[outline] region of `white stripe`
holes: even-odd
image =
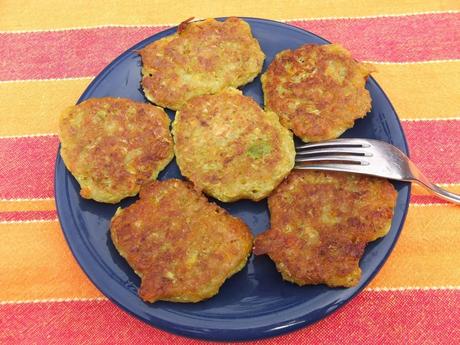
[[[455,204],[451,203],[410,203],[410,206],[415,207],[432,207],[436,206],[449,207],[447,206],[453,207],[457,207]]]
[[[37,134],[32,134],[18,135],[0,136],[0,139],[10,139],[23,138],[27,138],[44,137],[57,136],[57,133],[39,133]]]
[[[24,220],[4,221],[0,221],[0,225],[7,224],[21,224],[38,223],[57,222],[58,220],[58,218],[53,218],[55,219],[42,219]]]
[[[460,184],[460,182],[456,182],[458,183],[437,183],[438,186],[444,187],[455,186],[459,186]]]
[[[25,79],[5,80],[0,80],[0,84],[17,83],[38,82],[60,81],[71,80],[90,80],[94,78],[96,76],[84,76],[82,77],[72,77],[54,78],[34,79]]]
[[[177,26],[179,23],[165,23],[163,24],[109,24],[93,25],[73,27],[64,28],[42,29],[20,30],[8,30],[0,31],[0,33],[11,33],[16,34],[42,32],[54,32],[71,31],[91,29],[116,28],[143,28],[166,27]],[[443,14],[455,14],[460,13],[460,10],[448,10],[444,11],[427,11],[393,14],[385,14],[362,16],[346,16],[324,17],[301,18],[287,19],[273,19],[282,22],[305,21],[339,20],[369,19],[380,18],[408,17],[424,15]],[[194,21],[203,19],[204,18],[196,17]]]
[[[376,288],[366,288],[365,291],[374,292],[390,292],[394,291],[398,292],[405,291],[423,291],[444,290],[460,290],[460,286],[455,286],[447,285],[447,286],[425,287],[416,287],[418,286],[410,287],[394,287],[386,288],[388,287]]]
[[[26,202],[45,201],[54,201],[54,197],[47,197],[45,198],[14,198],[10,199],[0,198],[0,202]]]
[[[4,305],[25,304],[49,303],[71,302],[80,302],[105,301],[109,300],[105,297],[95,297],[93,298],[60,298],[42,299],[24,300],[4,301],[0,301],[0,305]]]

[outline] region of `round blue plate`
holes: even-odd
[[[380,269],[396,242],[405,218],[409,201],[410,185],[405,183],[394,183],[399,193],[391,230],[387,236],[369,245],[361,261],[362,277],[359,285],[352,288],[329,288],[323,285],[300,287],[282,280],[274,265],[266,256],[256,257],[252,256],[243,270],[225,282],[218,295],[206,301],[195,304],[160,302],[152,304],[145,303],[136,295],[140,280],[115,249],[109,236],[109,222],[117,207],[129,205],[135,198],[124,200],[120,205],[109,205],[82,199],[79,195],[79,185],[67,170],[58,153],[55,174],[55,195],[59,218],[67,241],[75,257],[92,282],[109,298],[124,309],[149,324],[180,335],[213,340],[246,340],[274,336],[300,328],[323,318],[347,302],[363,289]],[[137,101],[146,102],[140,87],[141,59],[135,52],[150,43],[175,32],[177,28],[171,28],[142,41],[118,57],[97,76],[80,98],[79,102],[91,98],[109,96],[126,97]],[[407,153],[407,146],[402,129],[396,114],[388,99],[375,81],[371,77],[367,84],[373,100],[372,111],[363,119],[357,121],[354,127],[342,136],[380,139],[392,143]],[[277,52],[289,48],[293,49],[307,43],[323,44],[327,41],[309,32],[282,23],[261,19],[245,18],[266,55],[264,70]],[[242,201],[228,204],[218,203],[232,214],[244,220],[256,235],[269,227],[269,216],[266,201],[257,202]],[[263,103],[260,80],[256,80],[243,88],[244,94],[253,97],[259,104]],[[160,175],[159,179],[182,178],[174,160]]]

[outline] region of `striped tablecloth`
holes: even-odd
[[[432,180],[460,193],[460,4],[459,0],[391,1],[250,1],[241,0],[229,1],[198,0],[174,1],[24,1],[2,0],[0,4],[0,344],[193,344],[205,342],[175,336],[144,324],[121,310],[105,298],[90,282],[76,263],[65,242],[56,215],[53,194],[53,171],[58,143],[57,118],[63,108],[74,103],[93,77],[115,57],[138,41],[192,16],[209,17],[236,15],[277,19],[309,30],[350,49],[356,58],[375,63],[378,69],[375,77],[390,98],[402,121],[413,159]],[[414,188],[407,220],[398,244],[385,266],[368,288],[342,309],[310,327],[280,337],[255,342],[259,344],[318,343],[365,343],[460,344],[460,209],[429,196],[419,188]]]

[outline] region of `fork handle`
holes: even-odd
[[[413,176],[411,180],[419,184],[432,192],[439,197],[450,202],[460,205],[460,195],[450,192],[434,184],[427,179],[420,171],[413,162],[409,161],[409,167]]]
[[[439,197],[446,200],[456,204],[460,205],[460,195],[455,194],[444,189],[428,181],[422,181],[418,179],[414,179],[414,181],[432,192]]]

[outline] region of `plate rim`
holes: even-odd
[[[202,328],[183,327],[155,316],[155,323],[142,315],[136,313],[114,298],[107,289],[101,287],[88,272],[88,267],[81,261],[87,261],[77,253],[77,245],[71,241],[64,228],[62,219],[66,217],[65,210],[59,206],[60,198],[57,190],[58,182],[58,170],[64,164],[60,154],[61,146],[59,142],[56,156],[54,172],[54,190],[55,204],[61,230],[74,258],[87,277],[98,290],[113,303],[124,311],[152,327],[178,335],[196,339],[202,339],[214,341],[240,341],[270,338],[285,334],[313,324],[325,318],[340,309],[356,297],[374,278],[384,265],[391,254],[398,240],[405,223],[410,202],[411,188],[411,183],[402,183],[407,189],[407,194],[402,213],[401,221],[395,234],[394,240],[376,268],[362,284],[347,299],[342,300],[333,307],[324,312],[322,316],[312,320],[305,318],[294,324],[286,325],[286,321],[269,326],[262,326],[250,330],[241,330],[239,334],[235,334],[235,330],[224,329],[220,330],[212,330],[206,333],[196,332]],[[79,98],[77,104],[86,99],[87,94],[103,80],[119,62],[123,60],[138,47],[154,41],[155,37],[162,38],[176,32],[178,26],[173,26],[143,39],[121,53],[100,71],[88,85]],[[312,32],[283,22],[262,18],[237,16],[243,20],[249,22],[260,22],[283,27],[313,36],[327,43],[331,42]],[[398,128],[402,136],[403,151],[409,157],[409,149],[406,137],[400,120],[390,100],[384,91],[371,75],[369,80],[385,100],[394,114]],[[79,228],[72,217],[68,217],[71,221],[74,228]],[[216,20],[224,20],[229,17],[217,17]]]

